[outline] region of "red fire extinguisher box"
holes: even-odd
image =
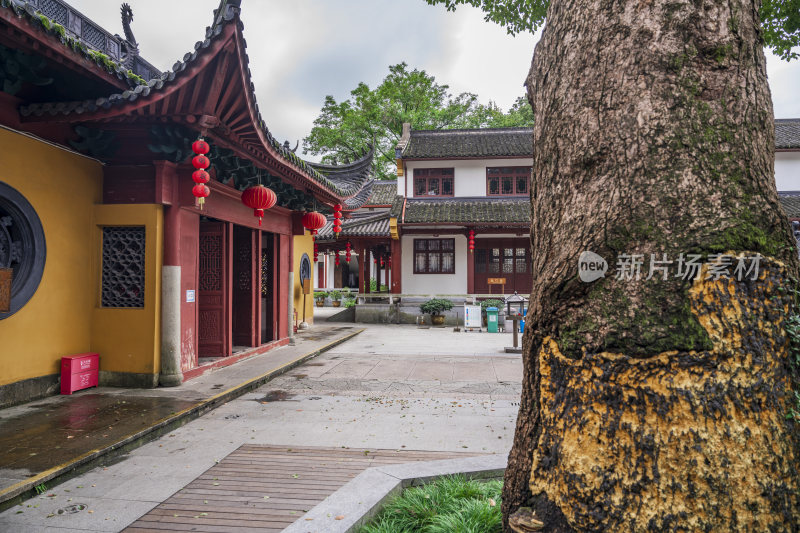
[[[98,387],[99,377],[99,353],[84,353],[70,356],[62,357],[61,362],[61,394],[71,394],[76,391],[91,387]]]

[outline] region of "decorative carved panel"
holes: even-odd
[[[0,290],[0,321],[16,312],[28,302],[37,289],[43,273],[46,256],[46,247],[43,229],[37,214],[29,202],[15,189],[0,181],[0,267],[4,272]]]
[[[102,295],[101,300],[102,307],[128,308],[144,308],[145,276],[145,228],[140,226],[103,227]]]
[[[222,243],[222,237],[218,235],[201,234],[200,239],[200,272],[199,289],[202,291],[217,291],[222,290],[222,260],[223,256]]]

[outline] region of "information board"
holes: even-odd
[[[481,309],[481,305],[464,305],[464,328],[476,328],[480,329],[482,326]]]

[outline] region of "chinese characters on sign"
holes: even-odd
[[[704,263],[708,266],[704,276],[706,280],[715,280],[732,278],[740,281],[758,279],[761,255],[735,257],[724,254],[709,254],[705,263],[701,254],[679,254],[677,258],[669,258],[666,253],[658,254],[633,254],[621,253],[617,258],[614,275],[615,279],[624,281],[678,278],[689,281],[697,280],[702,275]],[[590,282],[605,276],[608,266],[603,258],[592,252],[583,252],[579,260],[579,278],[585,282]]]

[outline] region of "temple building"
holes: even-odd
[[[114,386],[175,386],[210,369],[287,344],[298,316],[313,322],[313,301],[304,297],[312,283],[313,239],[302,223],[305,212],[350,214],[371,196],[370,153],[359,166],[326,167],[310,165],[272,135],[259,111],[248,65],[239,0],[222,0],[200,42],[168,71],[161,72],[139,56],[127,6],[121,10],[125,37],[114,36],[61,0],[0,0],[0,136],[4,153],[0,170],[0,374],[0,407],[53,393],[57,389],[60,357],[87,352],[100,353],[100,384]],[[207,178],[193,172],[205,166],[208,159]]]

